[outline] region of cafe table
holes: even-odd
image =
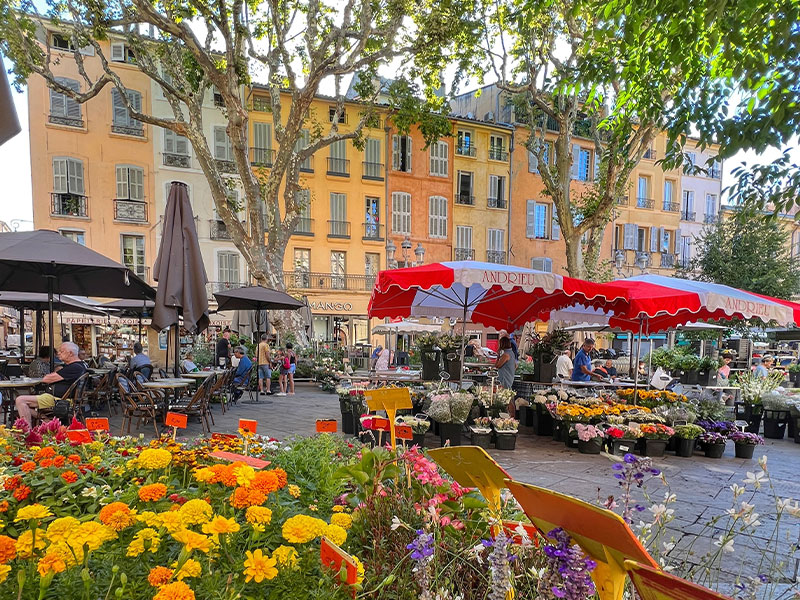
[[[4,393],[3,410],[4,424],[8,424],[8,418],[14,414],[14,401],[20,390],[26,390],[34,387],[44,382],[42,378],[17,377],[7,380],[0,381],[0,391],[8,390],[6,402]]]

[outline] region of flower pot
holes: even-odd
[[[543,436],[553,435],[554,421],[552,416],[545,406],[539,403],[534,404],[536,417],[534,423],[534,431],[536,435]]]
[[[668,440],[664,439],[651,439],[643,438],[642,451],[642,456],[653,457],[662,457],[664,454]]]
[[[800,416],[796,416],[798,417],[792,417],[792,421],[793,420],[795,424],[794,439],[795,443],[796,443],[800,444]]]
[[[577,437],[572,437],[567,433],[564,440],[565,446],[570,449],[577,449],[579,440]]]
[[[421,352],[420,354],[422,366],[422,380],[434,380],[439,379],[440,369],[440,358],[441,352],[437,350]]]
[[[564,421],[554,419],[552,422],[552,440],[559,442],[563,442],[567,435],[568,425],[564,423]]]
[[[736,420],[743,420],[748,422],[748,426],[744,429],[748,432],[757,434],[759,432],[761,423],[763,408],[761,405],[754,405],[742,402],[735,402],[734,407],[734,412]]]
[[[602,449],[603,441],[603,437],[597,437],[587,441],[578,440],[578,451],[583,454],[600,454]]]
[[[755,446],[754,444],[741,443],[737,443],[735,446],[735,454],[736,458],[752,459],[753,457]]]
[[[440,441],[442,448],[449,441],[451,446],[461,446],[461,434],[463,425],[460,423],[439,423]]]
[[[548,360],[544,360],[540,357],[535,360],[534,367],[535,381],[546,383],[552,383],[556,373],[555,363]]]
[[[491,431],[487,432],[476,432],[472,431],[471,434],[471,444],[485,449],[489,449],[491,444],[492,436]]]
[[[517,432],[497,432],[496,441],[496,450],[514,450],[515,448],[517,437]]]
[[[725,450],[725,443],[721,444],[705,444],[705,456],[709,458],[715,458],[717,459],[722,458]]]
[[[775,439],[784,439],[786,427],[789,417],[789,412],[784,410],[763,410],[764,438]]]
[[[687,370],[680,372],[680,383],[687,385],[696,385],[698,382],[698,370]]]
[[[790,372],[789,375],[790,381],[792,381],[796,387],[800,387],[800,371],[796,371],[798,372]]]
[[[790,415],[787,422],[787,437],[794,438],[796,434],[796,420]]]
[[[444,369],[449,373],[451,381],[460,381],[462,377],[462,366],[461,362],[459,358],[453,360],[449,360],[445,358],[444,361]]]
[[[425,441],[426,433],[412,433],[412,444],[421,447],[419,448],[425,447]]]
[[[718,379],[718,372],[715,370],[708,370],[706,371],[701,371],[697,372],[697,383],[702,386],[716,386]]]
[[[623,456],[626,454],[631,453],[635,450],[637,443],[636,439],[621,438],[616,439],[612,439],[611,443],[612,447],[612,454],[616,456]]]
[[[518,418],[520,422],[520,426],[528,427],[529,428],[534,427],[534,423],[535,411],[532,406],[523,406],[518,409]]]
[[[683,457],[692,457],[696,443],[696,438],[687,439],[685,438],[676,438],[675,443],[675,450],[676,456]]]
[[[349,435],[355,435],[354,417],[353,413],[348,410],[346,413],[344,410],[341,412],[342,430],[343,433]]]

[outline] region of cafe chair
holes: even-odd
[[[132,381],[118,372],[115,378],[120,397],[123,417],[120,431],[120,435],[126,433],[125,428],[127,421],[127,433],[130,434],[131,423],[133,419],[137,419],[137,431],[143,419],[146,422],[151,419],[155,430],[156,438],[160,436],[158,425],[158,416],[161,411],[150,394],[138,390]]]

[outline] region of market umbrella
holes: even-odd
[[[186,184],[172,181],[165,210],[163,232],[159,251],[153,270],[154,279],[159,282],[150,326],[159,331],[175,325],[175,377],[179,376],[180,349],[179,334],[179,317],[182,313],[184,327],[193,334],[203,331],[210,323],[206,289],[207,279]]]
[[[21,130],[7,75],[4,71],[0,76],[0,145],[17,135]]]
[[[88,248],[69,239],[54,231],[37,230],[30,232],[12,232],[0,233],[0,290],[6,291],[47,293],[48,299],[50,347],[53,348],[53,297],[57,294],[68,294],[86,296],[101,296],[111,298],[154,298],[155,290],[126,267]],[[54,366],[54,353],[51,352],[51,370]]]
[[[155,304],[153,301],[149,300],[136,301],[127,299],[123,299],[102,304],[101,308],[108,310],[122,316],[129,316],[138,317],[139,322],[138,327],[139,340],[141,343],[142,337],[142,318],[147,315],[151,314]]]

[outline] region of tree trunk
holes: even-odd
[[[263,269],[256,271],[252,273],[258,285],[281,291],[286,291],[283,274],[283,262],[285,245],[279,250],[274,251],[263,265]],[[303,320],[302,314],[298,311],[271,311],[270,322],[284,337],[289,334],[293,334],[298,344],[305,345],[310,341],[305,328],[306,324]]]
[[[582,248],[581,235],[563,235],[566,247],[567,267],[568,276],[584,279],[586,279],[586,267],[584,261],[583,250]]]

